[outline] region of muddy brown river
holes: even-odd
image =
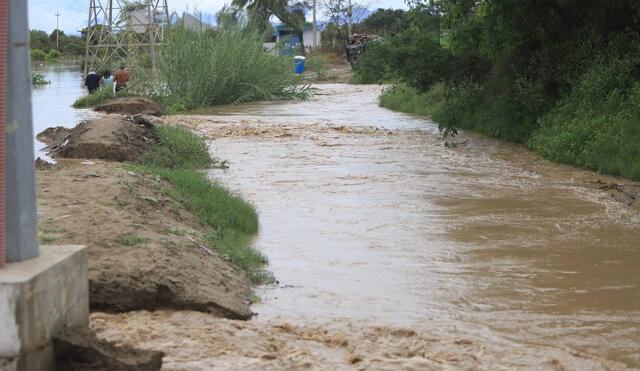
[[[216,157],[229,161],[229,170],[213,170],[210,175],[252,202],[259,212],[261,227],[254,245],[266,255],[279,284],[257,289],[262,301],[252,307],[258,315],[238,331],[246,335],[252,326],[269,326],[286,321],[297,326],[328,326],[357,342],[365,341],[352,324],[388,326],[476,338],[508,356],[513,350],[539,346],[576,350],[639,368],[640,362],[640,211],[612,199],[609,194],[590,185],[594,180],[624,182],[567,166],[550,163],[522,147],[468,133],[456,137],[457,149],[446,148],[434,122],[377,107],[378,86],[319,85],[316,97],[310,101],[245,104],[198,111],[196,117],[171,117],[170,121],[183,122],[215,138],[212,147]],[[554,351],[535,351],[519,358],[522,363],[498,363],[508,369],[530,365],[529,360]],[[410,369],[463,367],[462,363],[451,366],[404,363],[402,367]],[[121,332],[134,326],[132,317],[117,317]],[[182,353],[173,357],[172,368],[193,357]],[[156,314],[175,325],[179,314]],[[569,369],[603,368],[562,362]],[[150,314],[141,313],[139,320],[152,329]],[[486,370],[498,367],[490,363],[470,363]],[[129,337],[129,343],[140,345],[140,337]]]

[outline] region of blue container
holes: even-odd
[[[305,61],[305,57],[301,56],[295,56],[294,59],[294,72],[298,74],[300,74],[304,72]]]

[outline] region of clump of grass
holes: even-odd
[[[32,84],[35,85],[45,85],[50,84],[50,81],[46,79],[46,76],[42,73],[32,73]]]
[[[173,185],[173,188],[167,191],[170,196],[180,202],[204,223],[217,228],[236,230],[248,235],[256,233],[258,228],[257,214],[251,205],[221,186],[208,180],[205,175],[197,171],[181,169],[156,168],[155,172]]]
[[[148,241],[144,238],[136,234],[127,234],[120,236],[114,241],[117,243],[124,246],[133,246],[147,242]]]
[[[139,159],[139,164],[145,169],[154,173],[170,183],[172,187],[164,191],[171,197],[176,200],[198,217],[201,222],[211,227],[211,232],[207,234],[207,243],[215,248],[229,261],[243,270],[254,283],[268,283],[273,281],[273,276],[263,268],[268,260],[258,251],[251,246],[252,237],[258,230],[258,218],[255,209],[240,197],[218,184],[209,180],[204,173],[196,169],[209,167],[217,163],[210,156],[205,138],[192,132],[184,127],[170,127],[162,126],[155,129],[159,141],[150,152]]]
[[[92,94],[88,94],[83,96],[79,98],[71,105],[75,108],[83,108],[94,107],[104,103],[111,99],[115,98],[114,97],[112,90],[105,88],[101,88]],[[129,96],[126,90],[122,90],[116,93],[115,97],[124,97]]]
[[[442,84],[437,84],[425,93],[423,93],[402,83],[394,85],[390,88],[384,90],[379,98],[379,104],[383,107],[398,111],[426,116],[431,116],[434,112],[444,101],[444,89]]]
[[[158,145],[153,146],[151,150],[140,157],[139,162],[144,165],[160,168],[183,169],[189,169],[206,168],[212,166],[214,162],[210,156],[205,138],[195,133],[186,127],[182,126],[170,127],[172,126],[159,126],[154,131],[158,140]]]
[[[291,58],[269,54],[262,46],[261,36],[254,32],[246,32],[241,29],[229,28],[222,28],[214,32],[196,32],[177,25],[170,33],[158,54],[158,78],[139,79],[136,89],[158,97],[162,101],[172,101],[179,105],[172,105],[174,111],[205,106],[269,99],[304,98],[308,95],[308,85],[304,84],[303,77],[294,75]]]
[[[40,239],[41,242],[46,244],[47,243],[55,242],[56,238],[48,236],[42,236]]]

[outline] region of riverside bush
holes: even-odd
[[[172,31],[159,52],[158,61],[159,80],[154,85],[141,88],[155,95],[159,95],[161,100],[173,101],[183,104],[188,108],[268,99],[303,98],[307,96],[307,85],[302,84],[302,77],[293,75],[293,66],[291,58],[270,54],[263,49],[261,37],[253,32],[244,32],[240,30],[223,28],[214,33],[192,31],[179,26]]]
[[[640,64],[640,56],[603,61],[586,72],[572,92],[549,113],[540,120],[541,127],[531,138],[528,143],[531,148],[556,161],[578,165],[598,171],[626,177],[635,180],[640,180],[640,93],[640,82],[637,75]]]
[[[44,61],[46,57],[46,56],[45,52],[39,49],[31,49],[30,54],[32,60],[35,61]]]
[[[444,90],[442,84],[434,85],[429,91],[423,93],[402,83],[395,84],[390,88],[384,89],[379,99],[380,106],[402,112],[410,113],[427,116],[431,116],[434,112],[444,101]]]

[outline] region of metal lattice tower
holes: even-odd
[[[161,44],[163,40],[164,29],[170,22],[167,4],[167,0],[140,0],[136,1],[120,0],[89,0],[89,15],[87,28],[84,72],[85,76],[88,70],[98,70],[116,62],[120,59],[129,57],[134,50],[138,53],[149,53],[154,70],[155,68],[155,47]]]

